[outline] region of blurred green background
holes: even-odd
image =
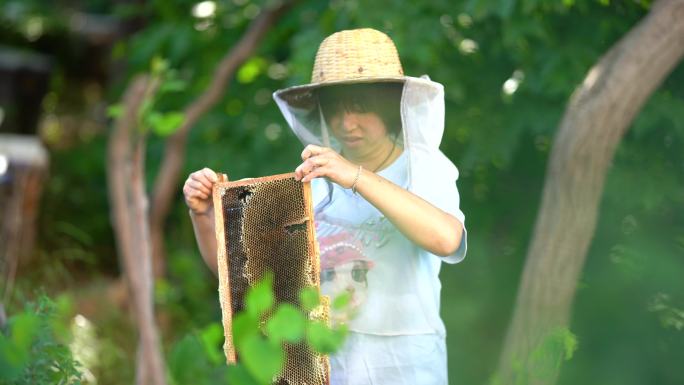
[[[601,55],[649,12],[650,0],[520,0],[413,1],[301,0],[276,21],[254,53],[237,71],[221,101],[191,129],[183,175],[205,166],[227,173],[231,179],[290,172],[297,166],[301,147],[270,97],[276,89],[308,82],[316,48],[325,36],[342,29],[372,27],[388,33],[396,43],[407,75],[427,75],[446,86],[446,128],[441,149],[461,170],[458,185],[469,234],[469,254],[460,265],[442,265],[442,316],[447,328],[450,384],[484,384],[494,371],[513,306],[524,259],[539,204],[551,142],[570,95]],[[121,384],[133,381],[136,338],[119,281],[120,269],[111,226],[106,176],[106,145],[113,122],[107,114],[135,74],[149,70],[153,60],[165,60],[179,83],[156,103],[161,112],[179,111],[213,82],[213,69],[268,3],[250,0],[208,1],[63,1],[0,1],[0,63],[4,68],[2,88],[35,89],[16,103],[35,106],[35,130],[49,150],[50,164],[39,213],[37,247],[29,260],[22,263],[7,311],[10,317],[44,292],[59,304],[58,312],[72,331],[60,334],[61,342],[75,346],[72,350],[98,384]],[[684,384],[684,101],[684,65],[680,64],[648,101],[621,142],[606,181],[597,227],[577,291],[570,329],[578,339],[578,350],[562,367],[559,384],[635,385],[640,384]],[[155,297],[168,365],[176,383],[211,384],[211,348],[221,349],[220,314],[216,281],[199,256],[179,184],[175,203],[166,227],[168,275],[155,283]],[[151,190],[170,130],[155,129],[148,139],[146,173]],[[19,130],[21,114],[29,113],[4,101],[1,108],[0,131]],[[17,62],[40,75],[21,84],[9,84]]]

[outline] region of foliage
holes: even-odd
[[[552,383],[555,375],[559,370],[563,361],[567,361],[571,359],[577,347],[577,339],[575,335],[566,328],[558,328],[551,331],[544,336],[541,341],[532,351],[527,360],[519,359],[515,360],[512,364],[516,378],[515,385],[525,385],[533,383]],[[489,381],[489,385],[502,385],[503,383],[497,373]],[[522,366],[527,364],[527,368]],[[532,371],[527,369],[532,367]]]
[[[153,82],[161,83],[155,93],[150,94],[148,91],[138,112],[138,128],[141,133],[145,133],[151,131],[162,137],[168,136],[174,133],[180,126],[184,119],[184,113],[173,111],[162,112],[155,109],[155,103],[169,93],[178,92],[183,91],[186,86],[184,82],[177,78],[176,72],[170,69],[167,61],[157,57],[152,60],[150,74]],[[124,107],[120,104],[114,104],[107,109],[107,113],[110,118],[115,119],[122,115]]]
[[[59,303],[54,302],[45,296],[41,296],[37,303],[28,303],[24,311],[9,318],[7,327],[0,336],[0,383],[9,385],[32,384],[82,384],[83,379],[79,369],[80,364],[74,360],[64,338],[68,334],[59,315],[65,311],[59,308]]]
[[[246,292],[245,309],[234,316],[232,324],[233,341],[239,358],[237,365],[225,366],[225,358],[220,347],[223,340],[223,329],[219,323],[211,324],[199,332],[187,335],[174,345],[168,359],[170,373],[175,384],[211,384],[224,379],[233,384],[244,385],[271,384],[275,376],[281,371],[286,359],[284,344],[306,343],[315,351],[325,354],[333,353],[341,347],[347,331],[343,325],[332,328],[323,322],[310,319],[300,310],[292,304],[286,303],[275,305],[273,291],[273,274],[268,274]],[[317,290],[306,289],[301,292],[301,302],[305,309],[315,310],[319,307]]]
[[[540,379],[548,381],[557,373],[563,362],[571,359],[573,354],[577,348],[577,340],[575,335],[566,328],[559,328],[550,332],[543,338],[541,343],[533,350],[530,356],[530,365],[535,368],[534,375],[535,379]],[[533,382],[524,378],[520,380],[520,385],[524,385]]]
[[[226,383],[227,369],[220,345],[223,340],[223,331],[220,324],[214,323],[196,332],[192,332],[184,336],[173,345],[168,355],[167,362],[172,383],[177,385],[192,384],[202,385],[207,384]]]
[[[600,0],[448,1],[350,0],[301,0],[269,33],[257,52],[239,71],[220,102],[190,132],[185,173],[207,166],[226,173],[233,179],[293,171],[301,148],[270,98],[275,89],[308,82],[316,48],[325,36],[340,29],[370,26],[387,32],[397,43],[406,74],[424,74],[446,86],[446,127],[441,149],[460,168],[459,190],[469,232],[469,255],[461,265],[442,267],[442,314],[447,330],[450,380],[454,383],[484,384],[494,368],[509,318],[536,214],[553,137],[569,96],[594,62],[647,13],[649,1]],[[680,65],[653,95],[620,144],[604,189],[596,232],[580,280],[570,328],[581,343],[570,361],[564,361],[559,384],[684,384],[679,364],[684,358],[682,256],[684,252],[684,173],[684,68]],[[68,29],[67,9],[42,1],[6,0],[2,5],[2,43],[53,54],[56,68],[51,92],[45,102],[47,115],[72,118],[77,107],[86,111],[80,121],[91,122],[90,116],[119,101],[123,89],[137,72],[149,72],[154,58],[163,58],[185,87],[180,91],[171,90],[155,100],[153,110],[163,115],[179,111],[210,85],[215,65],[238,40],[262,3],[243,1],[217,2],[214,16],[200,18],[192,15],[193,2],[178,0],[127,4],[94,0],[79,2],[80,10],[105,15],[138,26],[111,46],[112,58],[86,56],[83,41]],[[97,130],[80,123],[70,137],[65,119],[50,127],[51,175],[43,197],[39,244],[47,265],[37,264],[35,274],[21,276],[20,286],[42,283],[80,293],[79,273],[116,275],[119,270],[109,223],[104,168],[107,132],[101,117]],[[157,285],[157,306],[172,317],[163,339],[171,352],[185,346],[173,365],[199,365],[191,373],[200,373],[215,361],[203,353],[203,331],[220,318],[214,277],[202,264],[180,194],[166,228],[170,275]],[[151,118],[150,126],[159,125],[149,140],[147,175],[156,176],[166,135],[176,127],[173,117]],[[112,77],[93,104],[86,101],[93,84],[83,82],[85,70],[110,59]],[[43,19],[43,36],[32,41],[35,24],[36,15]],[[104,324],[104,335],[117,334],[116,320]],[[50,273],[45,267],[59,261],[61,267]],[[212,377],[195,374],[194,383]],[[296,327],[280,338],[298,334]],[[172,373],[191,381],[171,366]],[[215,343],[212,350],[223,357]]]

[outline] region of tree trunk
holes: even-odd
[[[156,90],[157,82],[142,75],[133,80],[124,97],[124,112],[117,122],[109,141],[108,177],[114,229],[123,269],[130,295],[136,324],[139,332],[139,344],[137,358],[136,383],[140,385],[166,385],[164,360],[160,350],[160,340],[154,317],[152,264],[147,207],[147,197],[145,192],[144,161],[145,148],[144,133],[139,133],[138,120],[138,107]]]
[[[551,153],[541,204],[524,269],[513,316],[506,338],[493,384],[555,384],[562,360],[566,358],[567,327],[577,283],[596,224],[598,207],[606,174],[611,164],[615,150],[626,130],[647,99],[684,56],[684,0],[659,0],[653,5],[649,14],[605,54],[595,66],[591,68],[583,82],[572,96],[562,120]]]
[[[197,100],[184,109],[185,118],[180,128],[167,140],[160,170],[155,182],[150,220],[153,249],[153,262],[154,276],[158,278],[165,275],[164,224],[176,192],[179,188],[179,178],[185,158],[186,143],[189,132],[199,119],[217,103],[228,88],[228,83],[237,69],[252,55],[261,40],[282,14],[292,5],[292,1],[282,1],[277,7],[264,11],[258,18],[254,20],[238,43],[224,57],[215,71],[214,78],[209,87]]]

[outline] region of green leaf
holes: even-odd
[[[3,373],[0,378],[11,380],[19,377],[29,363],[31,347],[38,336],[40,325],[40,320],[38,316],[30,313],[21,313],[9,319],[10,334],[7,338],[0,332],[0,367]]]
[[[192,384],[197,377],[201,376],[209,370],[211,366],[209,360],[203,353],[204,349],[202,343],[194,333],[185,336],[179,341],[174,344],[170,352],[168,359],[168,365],[171,376],[176,384]]]
[[[162,83],[159,89],[159,93],[180,92],[186,90],[187,84],[184,80],[174,79],[172,80],[168,80]]]
[[[566,328],[556,328],[547,333],[544,338],[534,349],[530,354],[530,360],[535,368],[535,375],[541,378],[551,378],[559,369],[563,361],[571,359],[574,352],[577,348],[577,338],[571,331]]]
[[[200,337],[205,351],[211,362],[215,364],[219,364],[224,360],[223,353],[220,349],[221,344],[224,337],[222,325],[218,323],[212,323],[201,331]]]
[[[250,59],[243,64],[238,71],[237,76],[237,80],[241,83],[245,84],[247,83],[251,83],[266,69],[267,65],[266,61],[262,58],[258,57],[255,57]]]
[[[287,303],[279,306],[276,312],[269,320],[266,325],[266,331],[269,337],[274,341],[278,342],[282,341],[293,342],[298,342],[305,336],[306,319],[302,312],[300,311],[292,305]]]
[[[54,299],[54,315],[48,319],[49,326],[53,329],[53,334],[56,338],[58,340],[66,344],[72,337],[70,328],[70,324],[74,313],[74,305],[72,296],[66,293],[60,295]]]
[[[40,325],[40,320],[36,315],[28,313],[23,313],[14,317],[11,321],[11,341],[18,347],[24,349],[28,349],[31,345],[34,339],[37,337]]]
[[[124,110],[122,104],[112,104],[114,105],[110,105],[107,109],[107,116],[113,119],[117,119],[123,114]]]
[[[274,300],[272,289],[273,285],[273,276],[271,273],[267,273],[257,284],[250,288],[245,297],[245,309],[253,318],[259,318],[273,306]]]
[[[351,294],[349,291],[345,291],[334,298],[332,305],[333,309],[337,310],[341,310],[347,307],[349,304],[351,300]]]
[[[10,340],[6,338],[0,333],[0,379],[9,380],[11,381],[20,375],[29,362],[29,348],[21,348],[12,343]]]
[[[250,372],[246,369],[244,365],[237,364],[239,365],[234,365],[228,366],[227,371],[227,383],[231,384],[248,385],[258,385],[260,384],[254,377],[250,375]]]
[[[149,115],[149,122],[154,132],[158,135],[163,137],[168,136],[174,133],[180,126],[183,122],[184,118],[184,114],[179,112],[173,112],[165,114],[154,112]]]
[[[320,296],[318,290],[312,287],[303,289],[300,293],[300,299],[302,307],[306,310],[310,311],[317,307],[320,303]]]
[[[246,312],[242,311],[233,318],[232,327],[233,343],[239,347],[247,337],[260,333],[259,326],[259,321],[256,316],[252,316]]]
[[[344,324],[337,329],[332,329],[320,321],[309,322],[307,329],[307,341],[312,348],[320,353],[327,354],[333,353],[341,347],[347,334],[348,330]]]
[[[278,344],[274,344],[270,343],[260,335],[255,334],[246,337],[242,344],[238,346],[238,352],[240,355],[240,359],[249,373],[260,383],[265,384],[270,384],[275,376],[279,373],[284,363],[285,357],[282,347]]]
[[[161,57],[157,56],[156,56],[152,58],[151,67],[151,72],[156,75],[159,75],[163,73],[169,69],[169,64],[167,60]]]

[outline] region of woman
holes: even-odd
[[[455,263],[462,260],[466,252],[466,234],[456,186],[457,168],[438,150],[444,126],[443,87],[427,79],[404,76],[394,44],[384,33],[369,29],[337,32],[329,37],[319,47],[310,84],[277,91],[274,97],[290,126],[306,146],[301,154],[302,162],[295,170],[297,180],[311,182],[314,197],[316,230],[321,252],[321,281],[323,293],[333,297],[343,292],[351,293],[354,318],[337,315],[349,324],[350,334],[343,350],[331,357],[331,384],[447,384],[445,330],[439,315],[440,284],[438,277],[441,261]],[[203,169],[190,175],[183,188],[202,255],[209,266],[216,271],[211,187],[216,180],[214,171]]]

